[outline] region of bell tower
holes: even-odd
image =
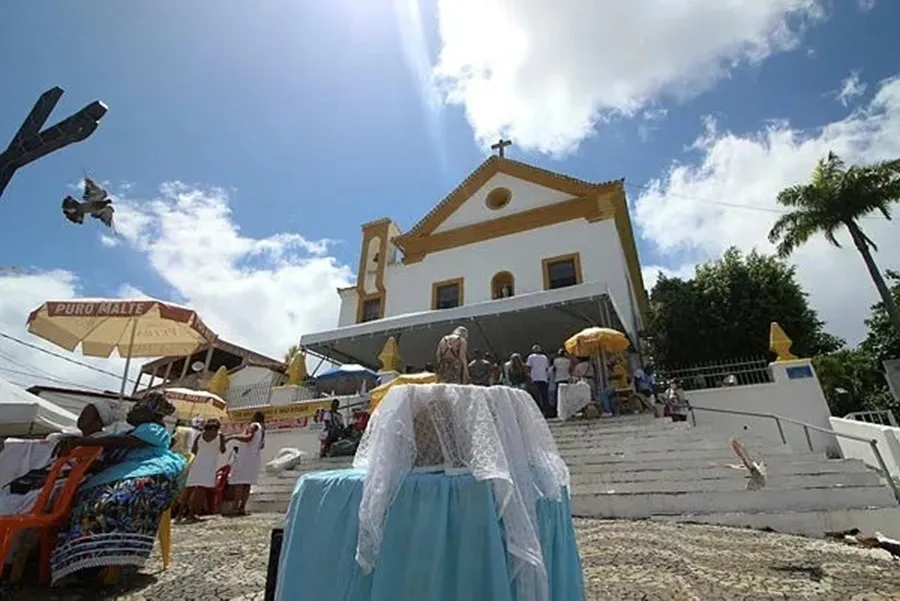
[[[379,319],[385,316],[385,305],[387,298],[386,275],[387,267],[397,262],[397,248],[390,239],[401,234],[396,225],[389,218],[386,218],[363,224],[361,251],[356,288],[358,294],[357,323]]]

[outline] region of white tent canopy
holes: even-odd
[[[508,298],[486,301],[443,310],[435,310],[397,316],[346,326],[329,331],[301,336],[301,345],[310,352],[333,361],[360,364],[378,370],[378,356],[389,335],[396,338],[403,361],[421,370],[426,362],[433,362],[438,341],[455,326],[467,326],[469,351],[480,349],[504,360],[513,352],[527,354],[533,344],[540,344],[546,352],[551,353],[562,346],[566,339],[586,327],[599,325],[627,332],[620,319],[620,313],[603,283],[588,283],[557,289],[523,294]]]
[[[0,438],[16,436],[42,435],[76,427],[77,415],[59,407],[51,402],[34,395],[0,377]]]

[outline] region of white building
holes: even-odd
[[[336,361],[358,363],[378,368],[377,356],[388,336],[396,336],[404,362],[419,367],[432,360],[438,339],[458,324],[469,327],[469,349],[479,348],[504,359],[512,352],[527,353],[534,342],[551,351],[561,346],[566,337],[590,325],[604,325],[625,331],[636,344],[647,300],[622,180],[591,183],[498,156],[491,156],[408,232],[403,233],[389,217],[363,225],[357,285],[337,290],[342,304],[337,329],[303,336],[300,343],[307,350]]]

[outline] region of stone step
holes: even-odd
[[[569,473],[573,485],[580,484],[626,482],[702,480],[730,477],[738,470],[722,465],[685,466],[677,464],[673,466],[655,470],[638,461],[622,469],[605,470],[594,472],[585,472]],[[809,461],[780,462],[765,466],[769,477],[776,477],[794,475],[834,475],[864,473],[873,473],[861,460],[832,460],[814,459]]]
[[[788,490],[766,489],[757,491],[687,492],[653,492],[598,494],[573,494],[571,499],[573,516],[625,519],[637,519],[663,515],[711,514],[722,513],[774,513],[786,511],[825,511],[851,508],[896,507],[896,502],[889,488],[884,486],[825,487]]]
[[[556,445],[562,455],[605,454],[624,452],[638,453],[656,451],[671,452],[676,449],[680,452],[687,450],[722,450],[735,456],[728,442],[699,437],[683,437],[675,439],[664,438],[650,439],[619,439],[598,443],[593,443],[589,441],[579,441]],[[762,442],[743,442],[744,446],[751,455],[755,452],[766,452],[771,454],[771,450],[776,448],[785,449],[789,452],[791,448],[773,444]]]
[[[639,461],[648,464],[655,464],[659,462],[669,462],[670,465],[679,462],[695,462],[711,464],[730,464],[738,461],[737,457],[732,453],[730,448],[715,448],[713,449],[677,449],[636,452],[624,451],[616,453],[598,454],[585,454],[560,451],[561,455],[572,473],[580,471],[582,465],[590,465],[601,464],[605,465]],[[813,453],[793,453],[789,447],[770,447],[765,454],[752,449],[748,449],[756,460],[771,463],[778,461],[791,461],[800,458],[810,459],[811,458],[824,459],[821,455]]]
[[[621,494],[688,493],[746,491],[747,478],[745,473],[738,470],[730,470],[731,474],[716,478],[697,480],[618,481],[614,482],[584,482],[572,483],[572,494]],[[882,480],[876,473],[863,471],[854,473],[789,475],[767,476],[766,490],[794,490],[810,488],[843,488],[877,486],[882,485]]]
[[[678,516],[652,516],[652,520],[710,524],[726,526],[765,529],[817,538],[828,532],[846,531],[855,528],[865,532],[878,532],[895,539],[900,538],[900,506],[875,508],[848,508],[823,511],[792,511],[736,513],[691,514]]]
[[[744,471],[727,468],[716,470],[714,476],[702,478],[681,477],[677,478],[669,477],[666,471],[657,472],[659,480],[640,479],[634,480],[611,479],[605,475],[591,479],[573,478],[571,484],[572,494],[651,493],[662,492],[669,493],[742,491],[746,489],[746,477]],[[768,474],[766,490],[775,490],[833,487],[840,488],[859,486],[878,486],[883,482],[877,473],[863,469],[862,471],[800,474],[792,473]],[[290,495],[298,478],[279,478],[268,480],[262,480],[254,486],[253,493],[257,495]]]

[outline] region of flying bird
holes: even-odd
[[[88,177],[84,178],[84,186],[83,201],[79,201],[68,195],[62,200],[62,210],[66,218],[73,223],[82,224],[86,214],[98,219],[106,226],[112,228],[114,209],[107,191]]]
[[[765,464],[761,462],[757,462],[752,459],[739,441],[733,438],[730,441],[732,449],[741,461],[744,468],[749,472],[749,479],[747,483],[747,490],[759,490],[765,487],[766,483],[766,475]]]

